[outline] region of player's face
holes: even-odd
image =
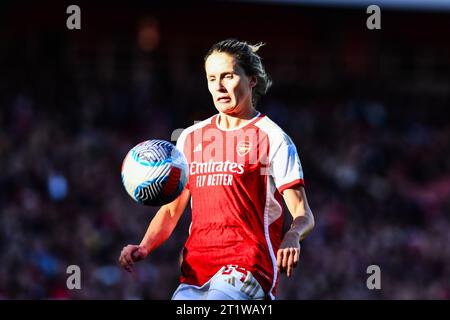
[[[205,67],[208,87],[213,99],[215,107],[221,112],[230,115],[238,115],[247,109],[252,107],[252,89],[256,83],[255,77],[248,77],[243,70],[237,63],[234,57],[226,53],[215,52],[208,57],[205,63]]]

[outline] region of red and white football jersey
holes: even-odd
[[[304,184],[302,168],[296,148],[289,136],[277,125],[265,115],[259,113],[256,117],[239,128],[228,130],[220,129],[218,125],[219,114],[217,114],[184,130],[177,141],[177,147],[185,154],[189,168],[189,178],[187,186],[191,194],[192,220],[183,254],[181,283],[203,286],[222,266],[231,264],[243,267],[254,275],[268,296],[274,298],[279,277],[276,262],[276,253],[282,241],[283,214],[281,193],[286,189]]]

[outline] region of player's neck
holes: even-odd
[[[231,130],[239,127],[251,121],[258,113],[253,107],[252,108],[247,110],[243,112],[238,115],[233,115],[227,114],[220,112],[218,120],[218,127],[227,130]]]

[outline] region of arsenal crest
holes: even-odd
[[[250,142],[246,141],[240,141],[237,145],[236,150],[239,156],[244,156],[250,152],[252,146]]]

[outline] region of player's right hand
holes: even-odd
[[[132,272],[134,263],[139,261],[143,259],[148,255],[147,251],[144,247],[137,245],[126,245],[122,250],[119,258],[119,262],[120,266],[129,272]]]

